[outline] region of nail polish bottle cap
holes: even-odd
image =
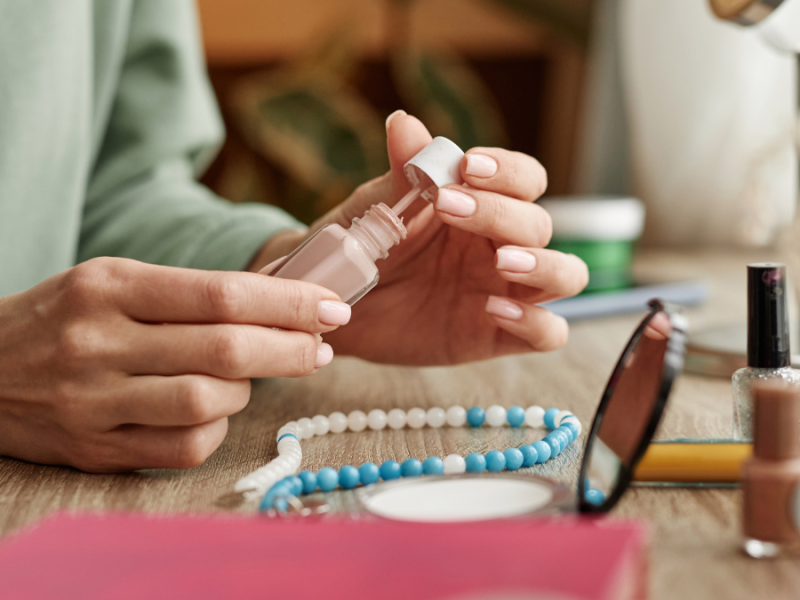
[[[786,272],[785,265],[776,263],[759,263],[748,265],[748,349],[747,354],[748,366],[756,368],[782,368],[790,365],[789,326],[786,297]]]
[[[423,187],[421,197],[430,202],[434,200],[438,189],[450,184],[463,184],[460,172],[460,163],[465,153],[454,143],[445,137],[436,137],[424,148],[405,164],[404,172],[411,185]]]
[[[753,384],[754,416],[753,428],[754,448],[754,455],[759,458],[771,460],[782,460],[800,457],[800,387],[783,381],[767,381]]]

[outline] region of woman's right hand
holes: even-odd
[[[39,463],[69,465],[91,472],[111,472],[147,468],[189,468],[200,464],[220,445],[227,431],[227,417],[243,409],[250,398],[250,377],[298,377],[312,374],[331,361],[333,349],[318,336],[348,322],[351,309],[333,293],[314,284],[266,277],[252,273],[214,272],[150,265],[122,258],[92,259],[52,277],[26,292],[0,298],[0,454]]]

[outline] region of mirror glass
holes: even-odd
[[[666,357],[673,332],[672,319],[658,306],[643,321],[616,366],[598,411],[587,448],[582,472],[584,485],[578,486],[584,502],[594,507],[610,506],[628,484],[635,461],[639,459],[644,447],[650,440],[660,418],[673,376],[664,372],[669,366]]]
[[[566,486],[538,478],[508,474],[500,476],[469,474],[459,476],[414,478],[395,481],[359,489],[356,495],[361,508],[374,515],[387,519],[417,522],[457,522],[487,520],[520,516],[541,512],[545,506],[555,510],[570,505],[570,492]]]

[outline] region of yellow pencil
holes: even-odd
[[[752,454],[752,443],[716,443],[668,442],[651,444],[634,472],[634,480],[646,482],[725,483],[738,483],[743,462]]]

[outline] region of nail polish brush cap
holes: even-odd
[[[780,460],[800,458],[800,387],[783,381],[755,382],[753,388],[754,414],[753,430],[754,444],[754,455],[759,458],[770,460]]]
[[[410,160],[404,165],[404,172],[409,182],[414,186],[420,186],[423,190],[421,197],[430,202],[434,200],[438,189],[450,184],[463,184],[460,172],[460,163],[465,153],[454,143],[445,137],[436,137]]]
[[[759,263],[748,265],[748,341],[747,354],[748,366],[756,368],[782,368],[790,365],[789,326],[786,297],[786,272],[785,265],[776,263]]]

